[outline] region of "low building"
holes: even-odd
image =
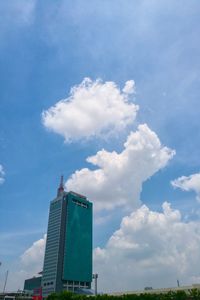
[[[26,279],[24,283],[24,291],[34,291],[32,290],[37,289],[41,287],[41,284],[42,276],[37,276],[39,277],[33,277],[29,279]]]
[[[0,293],[0,300],[14,300],[18,299],[23,300],[32,300],[33,296],[29,294],[31,293],[27,293],[23,291],[11,292],[7,292],[7,291],[3,293]]]
[[[33,277],[29,279],[26,279],[24,283],[24,291],[30,293],[33,297],[33,299],[38,300],[40,300],[42,297],[42,287],[41,289],[42,276],[37,276],[39,277]]]

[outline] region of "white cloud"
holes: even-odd
[[[110,238],[104,248],[96,248],[94,251],[94,271],[99,273],[99,289],[105,291],[117,291],[141,289],[146,286],[161,287],[174,286],[176,283],[176,279],[180,279],[181,283],[192,283],[199,276],[200,260],[200,222],[195,222],[183,223],[179,210],[172,210],[169,203],[165,202],[163,205],[163,212],[150,211],[148,207],[144,205],[130,215],[123,218],[120,227]]]
[[[0,165],[0,184],[3,184],[5,180],[4,177],[5,176],[5,172],[2,165]]]
[[[96,155],[87,158],[87,161],[100,168],[93,170],[86,168],[77,171],[70,177],[66,183],[67,190],[73,190],[84,194],[94,202],[94,206],[96,210],[108,210],[113,209],[119,206],[130,207],[132,208],[138,206],[140,194],[143,182],[152,176],[157,171],[166,166],[175,153],[175,151],[161,145],[160,141],[156,134],[148,128],[146,124],[138,126],[138,131],[130,133],[124,145],[124,150],[120,153],[114,152],[109,152],[105,150],[98,151]]]
[[[85,78],[80,85],[76,86],[71,89],[69,97],[56,103],[55,105],[42,113],[42,120],[45,127],[61,135],[68,141],[97,136],[98,137],[102,137],[122,130],[134,121],[139,107],[130,101],[128,96],[134,92],[134,81],[132,80],[127,81],[122,93],[114,82],[106,82],[104,83],[100,80],[93,81],[89,78]]]
[[[126,82],[124,88],[123,87],[123,92],[127,94],[133,94],[135,91],[135,84],[134,80],[130,80]]]
[[[171,183],[173,187],[182,189],[184,191],[193,191],[197,194],[196,199],[197,197],[198,202],[200,202],[200,173],[196,173],[189,176],[183,176],[176,179],[172,181],[171,182]]]
[[[31,267],[31,271],[30,269],[28,270],[32,273],[39,271],[41,271],[43,267],[43,263],[44,255],[46,240],[46,233],[43,238],[40,239],[33,243],[33,245],[24,252],[21,256],[21,262],[24,267]]]
[[[161,287],[174,286],[178,278],[182,284],[196,283],[200,275],[200,222],[189,222],[187,223],[182,220],[180,211],[171,209],[170,204],[166,202],[162,205],[163,211],[159,212],[151,211],[145,204],[129,215],[123,218],[119,230],[115,231],[110,238],[104,248],[97,247],[94,251],[94,272],[99,273],[98,286],[100,291],[120,291],[141,289],[146,286]],[[43,238],[33,243],[33,245],[22,254],[18,271],[12,272],[9,276],[8,288],[16,289],[23,286],[23,280],[37,274],[42,268],[45,248],[46,234]]]
[[[9,276],[7,286],[7,290],[11,291],[21,289],[23,289],[25,279],[30,278],[34,276],[39,276],[38,272],[42,271],[43,267],[44,254],[45,250],[46,238],[46,233],[42,238],[36,241],[22,254],[18,260],[18,261],[14,262],[10,268]]]

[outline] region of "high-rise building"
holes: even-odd
[[[45,254],[42,279],[42,293],[44,298],[53,292],[58,292],[64,290],[70,290],[75,291],[79,289],[91,287],[92,275],[92,203],[88,201],[86,197],[74,192],[65,192],[63,185],[63,177],[61,177],[61,182],[55,199],[50,202],[50,207]]]

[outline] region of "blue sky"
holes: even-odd
[[[47,228],[49,202],[55,195],[61,173],[67,180],[73,173],[86,167],[94,171],[96,167],[85,161],[87,157],[96,155],[103,148],[109,152],[116,151],[121,154],[130,131],[137,131],[138,125],[145,123],[156,134],[163,145],[175,150],[176,154],[161,168],[153,172],[149,179],[143,182],[140,200],[151,210],[158,213],[162,211],[162,202],[167,201],[182,214],[183,222],[199,222],[199,204],[195,197],[199,189],[193,186],[188,188],[189,192],[183,192],[184,187],[179,185],[180,189],[174,189],[169,182],[184,175],[198,174],[200,167],[199,155],[200,139],[199,107],[200,59],[199,22],[200,4],[197,0],[185,1],[132,0],[114,1],[58,1],[16,0],[14,1],[3,1],[0,5],[1,20],[0,43],[0,164],[5,172],[3,176],[4,180],[0,186],[0,260],[2,264],[0,271],[3,279],[6,270],[16,272],[16,261],[34,242],[42,238]],[[128,101],[140,106],[135,119],[122,130],[118,130],[105,138],[96,134],[89,138],[73,139],[69,142],[65,142],[62,134],[57,134],[45,127],[42,121],[42,112],[48,110],[60,100],[68,98],[71,88],[81,83],[85,77],[90,77],[93,82],[100,77],[102,84],[108,81],[113,81],[121,91],[128,80],[135,80],[135,92]],[[94,248],[99,247],[105,250],[107,241],[120,226],[121,218],[130,214],[125,203],[123,210],[117,207],[94,215],[100,221],[94,222]],[[186,272],[183,277],[186,283],[192,275]],[[120,288],[133,288],[129,285]],[[157,285],[156,276],[153,285]],[[133,169],[134,174],[139,171]]]

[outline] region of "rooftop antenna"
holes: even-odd
[[[4,294],[5,292],[6,287],[8,276],[8,271],[7,269],[5,280],[3,291]]]
[[[64,187],[63,180],[64,178],[62,174],[61,177],[61,178],[59,187],[57,191],[57,196],[60,196],[64,191]]]

